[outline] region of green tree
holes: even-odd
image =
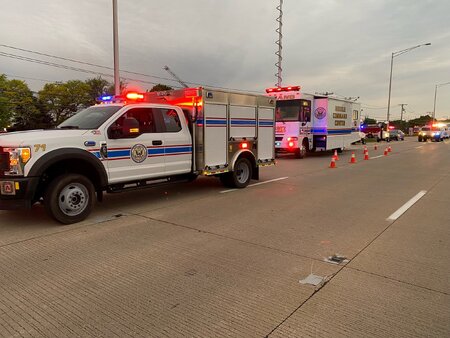
[[[367,125],[370,124],[375,124],[378,122],[374,119],[370,118],[366,116],[363,122],[363,124]]]
[[[72,80],[65,83],[47,83],[41,91],[39,91],[39,99],[43,109],[49,113],[54,123],[56,126],[81,109],[91,105],[91,87],[85,82],[78,80]]]
[[[14,79],[8,80],[3,74],[0,78],[0,127],[4,128],[13,125],[14,129],[20,129],[18,130],[40,128],[43,115],[36,105],[37,101],[32,92],[24,81]]]
[[[11,119],[11,112],[9,102],[9,100],[7,96],[8,86],[8,81],[5,75],[0,75],[0,128],[2,129],[8,126],[9,126]]]
[[[89,93],[90,99],[90,104],[93,105],[97,103],[97,98],[101,97],[103,95],[113,95],[115,90],[111,91],[110,90],[113,85],[111,83],[99,76],[99,77],[89,79],[84,82],[90,87]]]
[[[164,91],[169,90],[173,90],[173,88],[169,86],[162,84],[158,84],[154,86],[149,90],[149,92]]]

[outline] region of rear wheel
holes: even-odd
[[[223,184],[228,187],[237,188],[244,188],[248,185],[250,181],[252,176],[253,170],[252,166],[249,160],[245,158],[239,158],[236,162],[234,166],[234,170],[226,174],[220,175],[220,179]]]
[[[91,181],[84,176],[76,174],[66,174],[56,178],[51,182],[44,195],[44,203],[47,213],[56,220],[63,224],[70,224],[82,221],[88,217],[91,212],[95,198],[95,189]]]

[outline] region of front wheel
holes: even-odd
[[[95,198],[95,189],[91,181],[84,176],[76,174],[66,174],[56,178],[51,182],[44,195],[44,203],[47,213],[56,220],[63,224],[72,224],[82,221],[88,217],[91,212]]]
[[[234,166],[234,170],[230,173],[220,175],[221,182],[227,187],[238,188],[245,188],[249,183],[251,179],[253,170],[252,166],[249,160],[245,158],[239,158],[236,162]]]

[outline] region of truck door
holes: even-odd
[[[156,116],[158,112],[154,107],[131,107],[126,111],[107,128],[107,155],[109,178],[111,183],[140,180],[141,179],[165,176],[164,143],[164,134]]]
[[[165,171],[167,175],[175,175],[190,172],[192,168],[192,140],[185,116],[182,112],[175,109],[167,108],[162,108],[154,110],[159,112],[158,113],[157,117],[161,119],[162,131],[164,132],[163,136],[164,146]]]

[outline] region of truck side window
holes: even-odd
[[[179,132],[182,128],[181,129],[181,124],[177,111],[173,109],[161,109],[161,113],[163,118],[164,123],[166,132]]]
[[[124,119],[130,117],[135,118],[139,123],[139,134],[148,133],[156,133],[156,127],[154,115],[154,108],[135,108],[128,111],[118,118],[112,125],[108,133],[112,132],[116,134],[119,133],[119,139],[121,136],[121,127],[122,129]]]

